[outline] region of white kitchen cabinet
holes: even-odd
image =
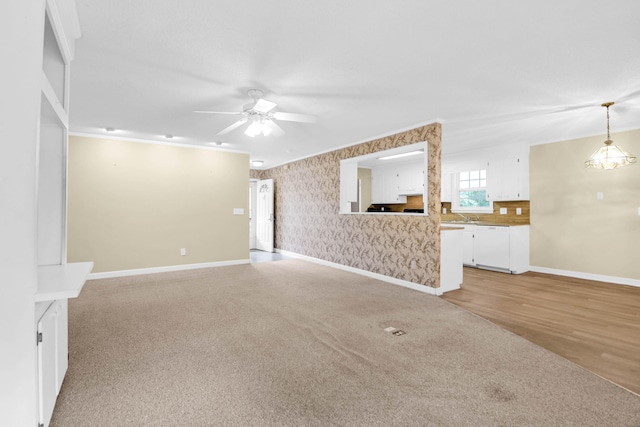
[[[475,230],[475,240],[474,244],[475,262],[478,267],[482,267],[509,271],[510,267],[510,253],[509,226],[477,226]]]
[[[510,229],[509,239],[510,255],[510,269],[511,273],[518,274],[528,271],[530,265],[529,260],[530,254],[529,250],[530,244],[530,225],[523,225],[521,226],[511,226]]]
[[[441,202],[452,202],[453,188],[452,190],[453,179],[455,174],[446,173],[442,173],[441,178]]]
[[[463,252],[462,247],[463,229],[442,229],[440,235],[441,246],[440,267],[440,287],[437,289],[439,294],[460,288],[463,280]]]
[[[374,168],[372,171],[372,204],[397,204],[406,203],[406,195],[400,195],[398,182],[399,174],[397,168]]]
[[[516,145],[510,149],[503,152],[495,151],[490,154],[490,159],[487,163],[487,200],[498,201],[529,200],[529,175],[528,146],[520,145]]]
[[[469,266],[476,266],[475,258],[474,241],[475,225],[465,225],[462,235],[463,259],[463,264]]]
[[[400,168],[398,171],[398,191],[399,195],[422,195],[424,191],[424,186],[425,182],[424,177],[424,167],[420,162],[415,164],[410,164]]]
[[[68,367],[68,322],[67,299],[42,304],[49,305],[37,322],[37,335],[36,339],[37,351],[38,381],[39,423],[45,426],[49,424],[58,394],[61,388],[64,377]]]

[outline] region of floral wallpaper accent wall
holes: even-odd
[[[433,123],[415,129],[308,158],[263,171],[251,170],[251,177],[261,179],[273,178],[275,190],[275,246],[279,249],[336,263],[432,287],[439,287],[440,257],[440,204],[441,124]],[[340,160],[411,144],[427,141],[428,159],[428,202],[425,209],[429,216],[369,214],[339,214]],[[415,260],[415,268],[411,268],[411,262]]]

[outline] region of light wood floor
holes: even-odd
[[[481,316],[531,341],[574,362],[595,373],[640,395],[640,288],[531,272],[518,275],[505,274],[465,267],[462,289],[445,293],[442,298]]]

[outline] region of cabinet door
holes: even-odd
[[[453,178],[454,174],[449,174],[443,173],[441,177],[441,202],[452,202],[452,188]]]
[[[38,379],[39,422],[44,425],[48,425],[55,405],[57,395],[56,374],[56,311],[52,304],[39,321],[37,325],[37,330],[40,342],[37,343]]]
[[[527,147],[521,147],[515,151],[505,154],[495,154],[487,164],[487,200],[496,201],[529,200],[529,175],[528,154]]]
[[[499,158],[495,158],[487,162],[486,172],[487,176],[486,199],[490,201],[497,201],[502,200],[503,165],[503,160]]]
[[[475,266],[474,251],[474,231],[468,230],[463,231],[463,264],[473,266]]]
[[[377,173],[372,175],[372,204],[380,204],[385,203],[384,198],[384,175]]]
[[[481,266],[505,270],[509,270],[510,262],[509,227],[493,226],[477,226],[475,232],[475,245],[474,245],[476,265]]]
[[[424,188],[424,169],[421,164],[412,164],[400,168],[398,172],[398,187],[400,195],[416,195],[423,194]]]

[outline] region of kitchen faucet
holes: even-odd
[[[465,222],[470,222],[470,216],[466,216],[459,213],[455,213],[458,215],[462,217],[463,219],[464,217]]]

